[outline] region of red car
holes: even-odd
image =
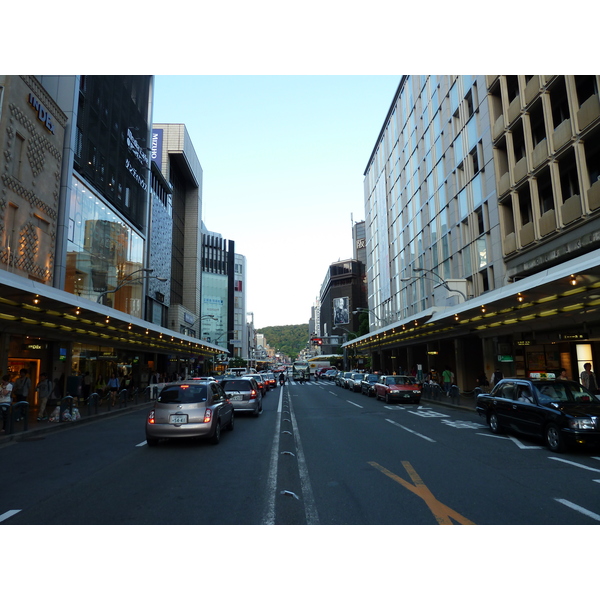
[[[414,377],[398,375],[382,375],[374,386],[375,392],[375,397],[379,400],[383,400],[387,403],[394,402],[410,402],[418,404],[421,398],[422,386]]]

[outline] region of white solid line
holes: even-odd
[[[581,468],[587,470],[593,471],[599,473],[600,473],[600,469],[596,469],[591,467],[574,462],[564,459],[557,457],[550,456],[549,459],[566,463],[567,464]]]
[[[600,515],[592,512],[565,499],[555,498],[556,501],[593,519],[600,522]]]
[[[147,443],[147,441],[144,441],[136,445],[136,447],[140,447],[146,445]]]
[[[346,401],[349,403],[357,407],[362,409],[364,407],[362,406],[357,404],[351,401]]]
[[[19,512],[21,512],[21,508],[17,510],[10,510],[0,515],[0,522],[2,522],[10,518]]]
[[[428,441],[436,443],[434,442],[436,441],[424,435],[414,431],[406,427],[405,427],[394,421],[389,419],[386,419],[386,421],[409,432],[422,438]]]

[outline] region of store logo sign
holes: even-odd
[[[29,103],[38,114],[38,118],[45,126],[48,131],[54,135],[55,133],[51,115],[48,111],[36,97],[31,92],[29,95]]]

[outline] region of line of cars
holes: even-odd
[[[373,396],[378,400],[382,400],[388,403],[397,403],[402,402],[419,403],[422,395],[422,385],[415,377],[404,375],[385,375],[374,373],[364,373],[353,371],[348,372],[338,371],[333,378],[336,385],[369,396]]]
[[[220,443],[222,429],[233,430],[235,417],[238,412],[249,412],[256,418],[262,413],[262,400],[268,390],[277,385],[274,373],[262,374],[251,373],[240,377],[233,375],[221,377],[219,381],[213,377],[198,377],[165,385],[161,390],[146,418],[145,431],[148,446],[156,446],[161,439],[178,438],[190,438],[207,439],[214,444]]]

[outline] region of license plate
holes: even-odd
[[[186,424],[188,421],[188,415],[170,415],[169,418],[169,422],[172,424]]]

